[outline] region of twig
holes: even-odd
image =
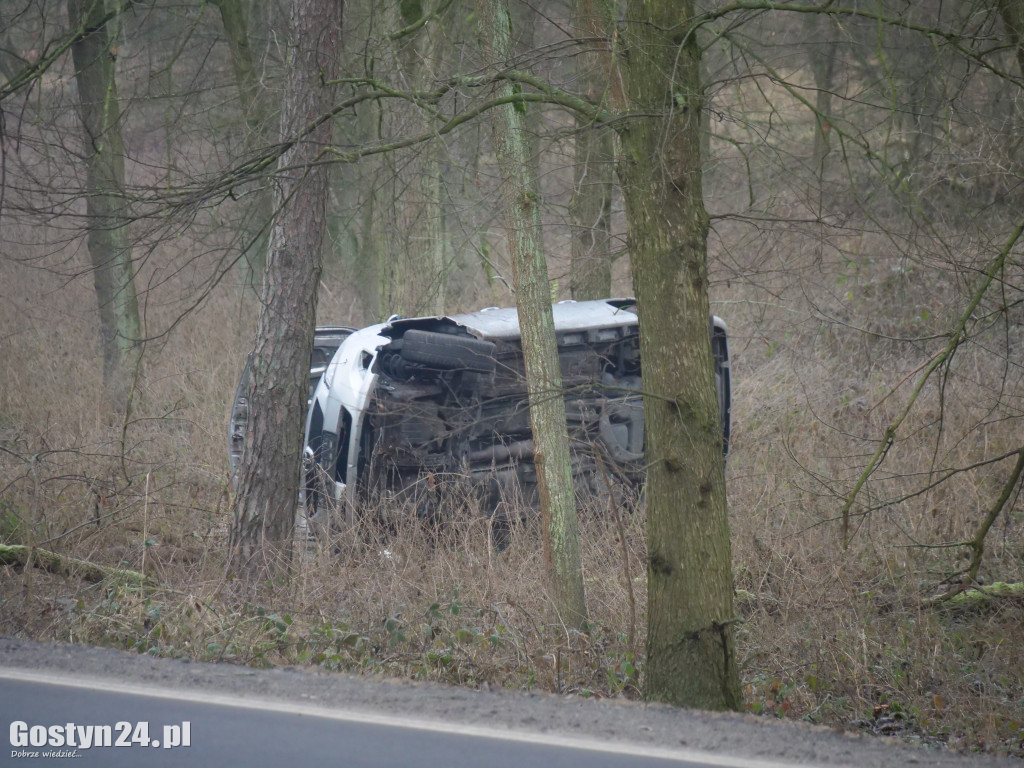
[[[608,491],[609,499],[609,508],[615,520],[621,543],[624,576],[630,609],[627,642],[630,651],[635,651],[634,645],[636,630],[636,602],[631,575],[630,561],[622,510],[615,502],[615,497],[608,472],[599,451],[595,451],[594,455]]]
[[[141,563],[140,570],[144,575],[146,571],[146,558],[148,546],[148,493],[150,474],[151,473],[147,472],[145,481],[144,498],[143,533],[143,546],[141,558]]]

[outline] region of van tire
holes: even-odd
[[[406,332],[403,337],[401,357],[407,361],[444,369],[462,369],[471,371],[489,373],[495,369],[495,344],[466,335],[441,333],[413,329]]]

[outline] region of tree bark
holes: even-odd
[[[581,116],[576,116],[574,183],[569,207],[572,236],[571,265],[571,292],[575,300],[607,298],[611,293],[612,249],[610,235],[614,164],[614,132],[609,128],[597,125]],[[574,0],[573,11],[577,34],[585,38],[600,38],[602,42],[585,42],[577,58],[578,88],[594,103],[621,103],[617,71],[608,40],[615,27],[609,6],[601,0]]]
[[[634,286],[639,308],[646,432],[648,543],[648,628],[645,697],[678,705],[712,709],[737,709],[742,702],[733,641],[733,588],[722,445],[709,330],[708,270],[706,252],[708,217],[703,204],[700,147],[701,89],[699,79],[700,51],[687,22],[694,14],[691,0],[629,0],[623,29],[627,61],[625,76],[630,113],[620,130],[621,152],[618,168],[626,205]]]
[[[534,455],[543,524],[546,562],[553,580],[557,611],[564,624],[580,629],[586,625],[586,611],[577,520],[560,366],[554,327],[547,265],[540,243],[540,218],[538,206],[538,182],[530,161],[530,149],[527,142],[525,104],[509,103],[491,110],[494,145],[504,189],[504,206],[523,352],[535,450]],[[500,0],[479,0],[481,42],[486,60],[499,66],[508,60],[511,47],[511,26],[507,3]],[[498,87],[498,97],[510,98],[515,94],[510,83]]]
[[[75,66],[83,131],[86,180],[87,240],[100,314],[100,331],[103,354],[103,378],[106,392],[115,410],[124,411],[129,405],[134,379],[141,361],[141,327],[134,277],[129,228],[130,219],[124,194],[125,174],[124,148],[120,131],[120,112],[115,76],[116,53],[107,23],[103,0],[68,0],[67,7],[70,25],[90,32],[72,45],[72,57]]]
[[[332,0],[292,0],[288,33],[288,73],[281,120],[283,140],[295,142],[279,159],[274,208],[280,212],[273,227],[249,382],[249,419],[231,533],[231,550],[235,566],[256,577],[279,573],[289,564],[298,493],[309,368],[314,332],[328,193],[328,168],[315,164],[331,141],[331,121],[325,121],[310,132],[314,120],[327,112],[333,102],[333,87],[325,83],[337,78],[342,3]]]

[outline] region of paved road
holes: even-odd
[[[190,722],[190,747],[94,747],[70,764],[154,766],[217,766],[239,764],[247,768],[325,766],[498,766],[620,765],[641,766],[699,765],[768,768],[795,766],[882,768],[905,766],[945,768],[1020,768],[1020,761],[913,747],[876,737],[765,717],[686,710],[656,704],[521,691],[480,689],[331,673],[312,668],[255,669],[233,664],[198,663],[75,645],[40,643],[0,635],[0,762],[0,766],[38,764],[38,760],[10,757],[18,749],[41,752],[52,747],[11,747],[9,724],[116,726],[118,722],[149,722],[149,738],[164,741],[163,727]]]
[[[764,768],[781,764],[713,756],[696,760],[678,750],[548,735],[500,732],[491,729],[327,709],[272,701],[134,685],[49,673],[0,668],[0,719],[11,743],[0,755],[0,764],[52,762],[71,759],[74,766],[224,766],[236,764],[254,768],[302,765],[389,768],[440,766],[455,768],[521,768],[541,766],[569,768],[662,768],[666,766]],[[110,742],[122,737],[129,746],[81,746],[83,739],[97,740],[85,726],[111,725]],[[70,723],[76,726],[73,746],[66,743]],[[147,734],[135,730],[139,722],[147,723]],[[50,726],[59,726],[60,736],[54,740]],[[49,742],[42,745],[27,743],[32,737]],[[168,748],[167,740],[180,744]]]

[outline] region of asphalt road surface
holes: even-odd
[[[74,765],[129,766],[291,766],[299,759],[305,765],[340,765],[355,768],[402,768],[413,766],[520,768],[537,765],[564,768],[663,768],[672,765],[702,768],[713,766],[761,766],[769,763],[711,757],[714,762],[688,760],[683,753],[637,745],[604,743],[593,740],[507,733],[379,716],[374,717],[274,702],[255,702],[161,690],[146,692],[132,686],[124,693],[109,681],[61,680],[57,675],[0,670],[0,712],[5,725],[15,725],[2,761],[39,760],[56,752],[49,760],[75,760]],[[95,725],[111,726],[109,736],[95,732]],[[45,737],[47,744],[30,744],[33,724],[37,743]],[[82,745],[105,740],[111,745]],[[56,737],[48,726],[59,726]],[[77,735],[66,737],[72,725]]]
[[[669,766],[755,768],[802,766],[877,768],[926,765],[948,768],[981,768],[1021,765],[1005,759],[950,754],[809,725],[741,715],[694,712],[658,705],[506,691],[485,691],[292,669],[259,670],[227,664],[198,664],[78,646],[50,645],[0,637],[0,722],[6,742],[0,746],[0,766],[54,764],[117,766],[243,766],[247,768],[315,766],[378,766],[390,768],[579,766],[583,768]],[[104,736],[127,746],[99,746]]]

